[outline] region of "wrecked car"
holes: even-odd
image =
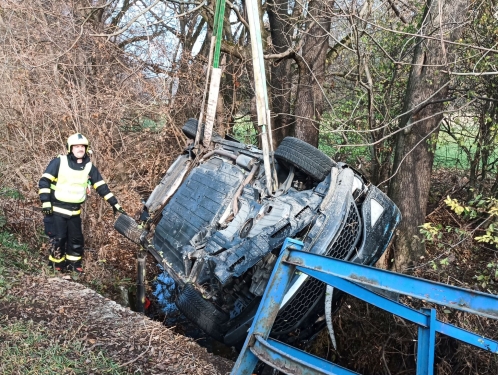
[[[175,303],[181,312],[210,336],[230,346],[240,346],[244,341],[285,239],[292,238],[303,242],[305,251],[372,266],[385,251],[400,220],[400,212],[393,202],[375,186],[371,184],[358,172],[344,163],[337,163],[316,148],[298,139],[286,137],[272,155],[276,189],[268,189],[262,152],[259,148],[213,134],[211,151],[196,155],[192,142],[173,163],[145,203],[141,226],[128,216],[122,214],[114,224],[118,231],[137,243],[141,243],[156,259],[176,283]],[[308,339],[325,326],[324,315],[325,284],[315,279],[296,274],[287,291],[272,330],[272,336],[286,342]],[[196,137],[197,120],[189,119],[183,128],[185,135],[192,140]],[[340,304],[341,292],[334,292],[332,309]]]

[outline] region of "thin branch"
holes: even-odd
[[[481,76],[494,75],[498,75],[498,71],[486,72],[475,72],[477,73],[465,72],[462,73],[458,72],[453,72],[449,71],[441,70],[444,74],[445,73],[456,76]]]
[[[116,0],[111,0],[105,4],[101,5],[94,6],[90,7],[81,7],[78,9],[83,10],[90,9],[94,10],[101,9],[105,8],[113,3]]]
[[[76,39],[69,48],[54,58],[44,62],[38,65],[30,65],[31,68],[38,68],[52,62],[57,60],[66,54],[74,48],[74,47],[78,42],[82,36],[83,34],[84,26],[93,14],[93,12],[90,12],[90,13],[85,19],[81,25],[80,28],[80,32],[77,37]]]
[[[142,11],[140,12],[134,17],[122,28],[115,32],[111,34],[90,34],[90,36],[97,37],[108,37],[108,38],[119,35],[128,30],[137,19],[146,13],[161,1],[159,0],[155,0],[151,5]]]
[[[442,115],[449,113],[453,113],[461,111],[463,108],[467,107],[476,100],[472,100],[461,107],[457,109],[451,110],[445,110],[431,114],[431,115],[412,122],[405,126],[397,129],[377,140],[373,142],[360,144],[360,143],[344,145],[335,145],[339,148],[350,147],[354,147],[371,146],[379,143],[391,137],[401,131],[403,131],[407,128],[429,119],[435,116]],[[384,128],[392,123],[404,115],[398,115],[387,124],[381,127],[377,128],[373,130],[342,130],[342,132],[367,133],[378,131],[383,128]],[[335,133],[337,131],[330,131],[331,133]]]
[[[404,23],[407,24],[409,23],[406,19],[401,13],[399,9],[394,2],[395,1],[389,0],[388,1],[392,9],[395,13],[398,18]]]
[[[429,105],[440,103],[443,103],[455,100],[458,97],[450,97],[448,98],[444,98],[437,100],[432,101],[424,103],[423,105],[418,107],[411,115],[412,116],[416,115],[417,114],[423,109]]]
[[[148,346],[144,352],[143,352],[135,358],[118,366],[118,368],[120,368],[128,365],[138,360],[139,359],[148,352],[151,347],[152,336],[155,330],[155,328],[154,327],[151,331],[149,339],[149,343]]]
[[[360,16],[352,15],[355,17],[369,24],[370,26],[378,28],[385,31],[391,32],[397,34],[420,38],[431,40],[440,41],[440,38],[426,35],[415,34],[396,30],[388,28],[359,17]],[[489,52],[498,53],[498,50],[492,48],[488,48],[459,42],[455,42],[450,40],[445,39],[444,41],[445,43],[459,46],[466,47]],[[471,22],[467,21],[458,26],[463,27]]]
[[[204,2],[201,2],[200,4],[192,9],[189,10],[181,14],[175,15],[176,18],[180,18],[192,13],[197,10],[201,8],[205,5]]]
[[[264,55],[264,59],[268,60],[272,59],[274,60],[278,60],[283,59],[289,57],[294,58],[296,61],[302,57],[295,52],[298,51],[303,47],[304,39],[305,38],[301,38],[297,45],[295,47],[291,47],[287,50],[277,54],[272,54]],[[313,25],[311,22],[310,22],[303,34],[305,34],[309,33]]]
[[[236,6],[228,0],[226,0],[226,3],[236,14],[241,23],[248,29],[249,29],[249,25],[240,12],[238,7]]]
[[[229,43],[222,41],[221,48],[220,48],[222,52],[229,54],[241,60],[243,60],[246,58],[245,57],[240,51],[237,47],[236,45],[233,45]]]

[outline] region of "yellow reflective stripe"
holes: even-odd
[[[52,190],[56,190],[56,185],[51,184],[50,187]]]
[[[67,254],[66,255],[66,259],[70,261],[77,261],[82,259],[82,257],[80,256],[74,256]]]
[[[50,180],[51,181],[53,181],[57,178],[52,175],[48,173],[43,173],[42,178],[44,177]]]
[[[100,186],[105,184],[105,182],[106,181],[102,180],[98,182],[93,185],[94,189],[96,189]]]
[[[39,194],[49,193],[49,194],[51,193],[51,189],[49,188],[42,188],[39,190]]]
[[[51,207],[52,206],[51,202],[43,202],[42,205],[43,208],[47,207]]]
[[[65,260],[65,256],[63,256],[63,257],[59,259],[52,257],[52,255],[50,255],[49,258],[49,260],[55,263],[60,263],[64,261]]]
[[[56,212],[64,214],[70,216],[79,215],[81,212],[81,210],[73,211],[65,209],[58,207],[55,206],[53,209],[54,212]]]
[[[113,193],[110,193],[106,195],[105,194],[104,198],[106,201],[110,198],[113,197]]]

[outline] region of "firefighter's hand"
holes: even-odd
[[[118,204],[116,204],[112,206],[114,215],[116,215],[116,213],[126,214],[125,210]]]
[[[51,216],[53,213],[53,208],[51,202],[44,202],[42,205],[42,213],[47,216]]]

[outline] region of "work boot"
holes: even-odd
[[[62,261],[57,262],[50,260],[48,262],[48,266],[55,271],[63,273],[66,269],[66,264],[65,260],[60,260]]]
[[[79,261],[74,262],[66,261],[66,271],[70,272],[74,272],[80,275],[84,275],[84,271],[81,262]]]

